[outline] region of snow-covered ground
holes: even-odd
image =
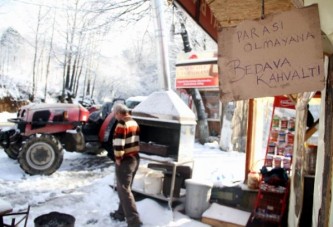
[[[59,170],[50,176],[30,176],[24,173],[20,168],[16,160],[11,160],[1,148],[0,150],[0,198],[5,200],[11,203],[15,210],[23,209],[30,205],[31,209],[28,221],[28,227],[34,226],[34,219],[39,216],[45,214],[55,211],[62,213],[70,214],[75,217],[75,226],[94,226],[98,227],[111,226],[127,226],[123,223],[112,221],[109,217],[109,213],[117,208],[118,202],[118,197],[116,192],[108,186],[114,182],[114,164],[103,154],[96,156],[85,155],[78,153],[65,152],[64,160]],[[193,150],[194,158],[193,178],[199,181],[209,181],[214,184],[229,185],[244,179],[245,157],[245,153],[231,152],[225,152],[219,149],[217,143],[213,143],[202,145],[196,143]],[[145,227],[172,226],[189,226],[193,227],[208,226],[200,222],[189,217],[176,209],[170,210],[166,201],[161,201],[150,198],[145,198],[137,202],[139,212]],[[6,117],[2,114],[0,114],[0,122]]]

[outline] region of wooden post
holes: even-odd
[[[318,226],[329,226],[330,217],[330,213],[332,198],[331,192],[332,188],[332,155],[333,149],[332,151],[333,141],[333,121],[332,117],[333,109],[333,55],[329,59],[328,75],[326,83],[325,108],[325,117],[324,139],[325,143],[324,148],[324,163],[322,178],[323,176],[322,183],[322,189],[321,194],[322,196],[321,201],[322,201],[318,218]]]
[[[253,155],[254,157],[253,150],[253,127],[254,113],[253,115],[254,109],[254,100],[252,99],[249,100],[248,117],[247,135],[246,154],[245,175],[245,182],[247,182],[247,176],[250,170],[253,163]]]

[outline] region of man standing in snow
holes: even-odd
[[[136,121],[130,116],[128,107],[123,104],[117,104],[113,111],[118,122],[113,135],[113,143],[115,159],[115,170],[117,181],[117,192],[120,200],[118,210],[110,214],[112,219],[120,221],[127,221],[128,227],[138,227],[142,225],[136,206],[134,197],[131,188],[132,183],[140,162],[139,155],[139,127]]]

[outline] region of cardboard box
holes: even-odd
[[[210,207],[203,213],[201,221],[206,224],[208,224],[214,227],[242,227],[246,226],[251,215],[251,213],[233,208],[221,205],[214,203],[212,203]]]

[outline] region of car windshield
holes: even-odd
[[[125,104],[128,108],[132,109],[138,105],[139,104],[146,99],[146,96],[138,96],[134,97],[131,97],[126,100]]]
[[[140,103],[140,101],[126,101],[126,106],[131,109],[132,109]]]

